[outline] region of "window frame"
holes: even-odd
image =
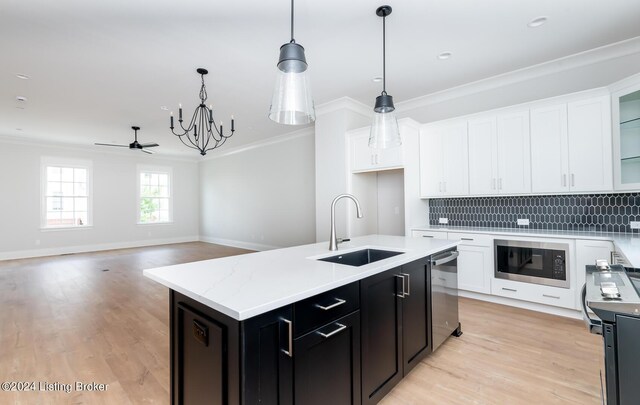
[[[136,189],[136,221],[137,225],[147,226],[172,224],[174,222],[173,211],[173,171],[171,167],[165,166],[137,165]],[[168,175],[168,197],[167,197],[169,205],[168,212],[168,221],[146,222],[141,222],[141,214],[140,203],[142,198],[141,187],[141,177],[142,173],[161,174]]]
[[[91,229],[93,226],[93,161],[89,160],[71,158],[47,156],[42,156],[40,164],[40,231],[70,230]],[[47,188],[48,182],[47,167],[55,167],[79,169],[86,169],[87,224],[81,226],[77,225],[65,225],[53,226],[47,224]]]

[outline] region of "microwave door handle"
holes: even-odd
[[[437,266],[450,262],[454,260],[459,256],[459,252],[457,251],[453,251],[451,252],[445,256],[440,256],[432,258],[432,263],[431,261],[432,266]]]
[[[590,333],[595,334],[602,335],[602,321],[593,319],[589,315],[587,310],[586,299],[586,282],[582,288],[581,295],[581,299],[583,319],[588,328]]]

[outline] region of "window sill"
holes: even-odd
[[[141,226],[145,226],[164,225],[173,225],[174,222],[172,221],[166,221],[162,222],[150,222],[152,223],[146,222],[137,222],[137,225]]]
[[[85,226],[70,226],[64,227],[66,226],[56,227],[41,227],[40,230],[41,232],[60,231],[71,231],[86,230],[93,229],[93,225],[87,225]]]

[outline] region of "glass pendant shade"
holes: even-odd
[[[289,125],[299,125],[308,124],[315,121],[315,111],[311,91],[305,56],[303,47],[296,43],[289,43],[281,46],[276,82],[269,114],[269,118],[277,123]]]
[[[369,142],[368,144],[370,148],[377,149],[384,149],[401,146],[401,139],[396,115],[394,111],[388,112],[375,112],[370,132]]]

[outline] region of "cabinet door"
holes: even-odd
[[[610,101],[609,96],[602,96],[568,104],[568,124],[570,183],[571,191],[612,191],[612,147]]]
[[[374,162],[375,156],[372,149],[368,147],[369,131],[359,130],[350,133],[350,148],[351,170],[353,172],[374,170],[375,166]]]
[[[492,265],[492,248],[488,247],[459,245],[458,250],[460,254],[458,258],[458,289],[477,292],[491,294],[490,278],[493,270]]]
[[[486,118],[469,121],[468,126],[469,168],[469,187],[471,195],[485,195],[497,193],[497,166],[496,125],[495,117],[486,117]]]
[[[502,115],[498,116],[497,120],[498,176],[498,189],[500,193],[514,194],[531,193],[531,172],[530,149],[529,110],[525,111]]]
[[[420,140],[419,144],[420,154],[420,189],[421,197],[428,197],[441,196],[443,193],[443,167],[442,144],[442,128],[434,126],[424,126],[420,132]]]
[[[569,178],[567,124],[567,104],[561,104],[547,107],[535,108],[530,111],[531,145],[532,192],[569,192]]]
[[[365,279],[361,281],[361,307],[362,327],[361,331],[362,375],[362,405],[375,404],[381,400],[403,376],[402,367],[401,305],[399,296],[401,284],[398,269],[393,269]]]
[[[403,146],[402,146],[378,150],[375,152],[376,154],[375,160],[376,166],[380,171],[382,169],[399,168],[403,167]]]
[[[361,388],[360,383],[360,323],[359,310],[325,326],[309,333],[295,340],[294,347],[294,403],[308,405],[323,405],[327,404],[342,405],[360,405]]]
[[[601,259],[605,259],[609,262],[611,262],[611,256],[614,249],[613,243],[609,241],[585,240],[576,240],[576,266],[577,272],[575,289],[578,293],[575,300],[575,309],[582,310],[581,291],[586,279],[586,266],[595,264],[596,260]]]
[[[292,356],[293,336],[292,313],[291,305],[250,319],[244,322],[242,332],[245,337],[243,353],[243,369],[244,377],[243,388],[245,404],[289,405],[293,403],[292,370]]]
[[[467,128],[467,121],[447,124],[442,133],[442,152],[444,179],[443,189],[445,195],[454,196],[469,195],[468,149]]]
[[[428,298],[427,291],[429,290],[428,277],[428,271],[429,261],[422,259],[402,266],[401,273],[405,278],[406,288],[407,293],[402,301],[402,322],[403,326],[402,330],[403,342],[403,374],[407,375],[409,371],[423,359],[430,351],[430,313],[428,305]]]

